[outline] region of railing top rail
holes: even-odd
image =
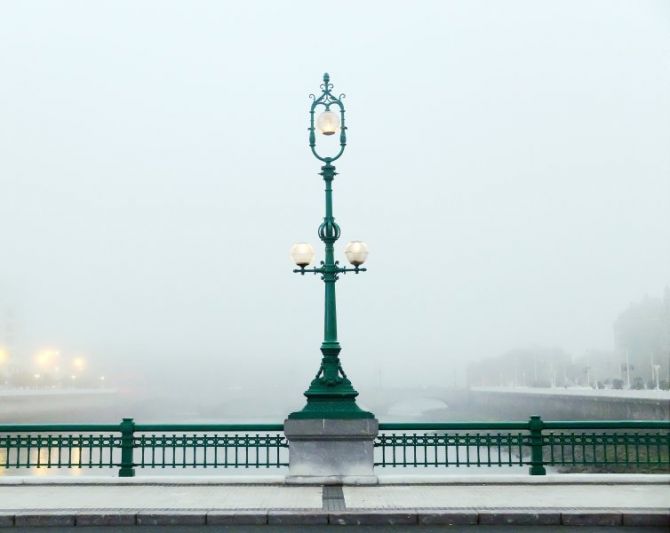
[[[543,429],[666,429],[670,430],[670,420],[605,420],[601,421],[543,421]]]
[[[512,421],[508,422],[428,422],[406,423],[380,423],[378,428],[382,431],[395,431],[428,430],[458,430],[462,429],[469,430],[503,430],[528,429],[528,421]]]
[[[449,422],[379,423],[380,431],[406,431],[463,430],[470,431],[529,430],[529,421],[501,421],[477,422],[456,421]],[[205,424],[134,424],[131,429],[136,432],[191,432],[280,432],[284,429],[283,424]],[[637,429],[641,430],[658,429],[670,430],[670,420],[637,420],[547,421],[541,420],[541,428],[547,430],[556,429],[567,430],[610,429]],[[39,432],[119,432],[122,427],[118,424],[0,424],[0,433]]]
[[[134,428],[136,432],[152,432],[175,431],[196,431],[200,432],[223,431],[257,432],[270,431],[283,431],[284,427],[283,424],[135,424]]]
[[[383,431],[440,430],[516,430],[529,428],[529,421],[476,422],[455,421],[457,422],[429,422],[407,423],[379,423],[379,429]],[[670,429],[670,421],[662,420],[605,420],[583,421],[546,421],[542,420],[542,429]]]
[[[146,432],[195,431],[199,432],[218,431],[238,431],[242,432],[283,431],[283,424],[135,424],[132,429],[136,432]],[[67,432],[120,432],[120,424],[0,424],[0,433],[31,432],[56,432],[60,431]]]
[[[67,432],[118,432],[120,428],[119,424],[0,424],[0,433],[35,432],[56,432],[60,431]]]

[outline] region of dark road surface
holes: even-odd
[[[390,526],[266,526],[163,526],[159,527],[149,526],[113,527],[70,527],[66,528],[48,527],[35,527],[25,528],[21,527],[7,528],[6,532],[27,533],[83,533],[87,532],[114,533],[131,533],[135,531],[146,533],[219,533],[227,532],[248,533],[315,533],[333,528],[333,532],[345,530],[354,530],[358,533],[370,533],[416,531],[423,533],[434,533],[447,531],[454,533],[567,533],[574,530],[580,533],[667,533],[667,529],[662,527],[588,527],[582,526],[575,528],[567,526]]]

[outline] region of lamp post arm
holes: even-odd
[[[295,273],[300,273],[302,276],[306,273],[323,274],[327,271],[322,267],[314,267],[310,268],[304,267],[292,270]],[[338,274],[340,273],[344,274],[348,272],[353,272],[357,274],[361,272],[366,272],[368,268],[357,266],[352,268],[348,267],[342,267],[336,266],[334,271]],[[338,264],[338,261],[335,261],[336,265]]]

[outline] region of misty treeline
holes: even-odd
[[[666,288],[661,298],[647,296],[631,304],[617,316],[613,324],[613,349],[593,349],[583,354],[571,354],[560,348],[537,347],[517,348],[469,365],[467,372],[468,383],[472,386],[504,386],[559,387],[582,386],[597,388],[631,389],[670,389],[670,288]]]

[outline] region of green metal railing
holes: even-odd
[[[517,467],[528,466],[530,475],[545,475],[547,466],[568,470],[603,469],[629,471],[667,471],[670,467],[670,421],[545,421],[534,415],[528,421],[516,422],[393,423],[380,425],[380,432],[375,441],[375,466],[382,467]]]
[[[668,471],[670,467],[670,421],[545,421],[535,415],[526,422],[382,423],[375,441],[375,467],[529,467],[530,475],[544,475],[547,467],[571,471],[597,468],[607,471]],[[132,419],[125,419],[119,424],[0,425],[0,469],[117,469],[120,477],[133,477],[138,469],[265,468],[287,467],[289,451],[282,424],[135,424]]]
[[[79,424],[39,425],[0,425],[0,468],[11,469],[20,468],[117,469],[120,477],[133,477],[136,469],[219,468],[275,468],[288,466],[288,443],[284,437],[282,424],[135,424],[132,419],[125,419],[118,425]]]

